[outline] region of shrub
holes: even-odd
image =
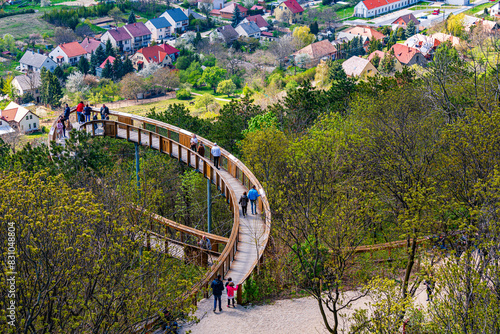
[[[176,92],[176,98],[180,100],[186,100],[191,98],[191,92],[186,89],[181,89]]]

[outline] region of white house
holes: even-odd
[[[367,18],[377,16],[398,9],[416,4],[420,0],[365,0],[358,3],[354,8],[354,16]]]
[[[87,52],[78,42],[67,43],[58,45],[53,51],[49,53],[49,57],[58,64],[67,63],[71,65],[77,64],[79,60],[82,56],[86,56]]]
[[[208,11],[212,11],[214,9],[219,10],[224,8],[225,6],[225,1],[223,0],[198,0],[198,9],[202,10],[202,7],[207,7],[208,9]]]
[[[26,94],[31,94],[36,102],[36,103],[40,103],[40,94],[41,78],[39,72],[32,72],[25,75],[16,76],[12,81],[12,85],[17,89],[17,93],[20,97]]]
[[[122,27],[118,28],[113,28],[105,32],[101,37],[101,40],[105,45],[108,39],[114,48],[118,48],[122,52],[128,52],[132,50],[132,37],[126,29]]]
[[[49,56],[36,53],[28,49],[20,60],[20,65],[21,71],[26,72],[32,71],[36,72],[40,72],[43,67],[52,72],[53,72],[57,65],[54,60],[52,60]]]
[[[144,23],[140,22],[128,24],[123,27],[129,34],[132,38],[131,46],[133,51],[135,51],[141,48],[148,46],[151,40],[151,32]]]
[[[175,9],[170,9],[165,11],[161,16],[161,17],[165,17],[171,25],[170,30],[171,30],[171,34],[173,34],[177,32],[184,32],[188,26],[189,24],[189,19],[185,14],[180,8],[173,8]]]
[[[39,117],[27,109],[13,102],[11,102],[6,106],[4,110],[0,112],[0,118],[8,122],[11,127],[15,129],[18,129],[22,132],[27,133],[35,131],[39,129]]]
[[[492,17],[493,16],[499,15],[500,9],[500,3],[496,3],[496,4],[489,8],[489,13]]]
[[[0,116],[0,136],[10,133],[15,132],[15,131],[10,125],[7,121]],[[1,110],[0,113],[1,115]]]
[[[170,29],[171,25],[165,17],[158,17],[160,18],[155,18],[150,20],[146,22],[146,26],[151,32],[151,40],[153,40],[157,42],[160,42],[164,39],[170,36]]]
[[[249,22],[243,22],[238,25],[235,29],[239,36],[241,36],[260,39],[261,31],[260,29],[255,22],[251,21]]]

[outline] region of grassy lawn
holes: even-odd
[[[217,98],[227,99],[231,99],[231,98],[235,99],[239,98],[238,94],[241,94],[241,91],[236,91],[236,92],[232,97],[228,97],[228,95],[227,94],[223,94],[215,93],[212,91],[214,90],[209,87],[201,87],[197,89],[193,88],[191,88],[191,92],[199,94],[203,94],[202,95],[207,93]]]
[[[134,106],[119,108],[115,108],[115,110],[144,116],[149,113],[152,108],[155,108],[158,113],[164,110],[169,106],[173,104],[181,104],[191,111],[192,114],[199,114],[198,110],[194,106],[189,103],[191,102],[195,102],[194,98],[190,100],[185,100],[171,99],[148,103]],[[216,101],[222,106],[228,102],[222,101]]]
[[[8,73],[13,72],[15,76],[16,75],[22,73],[18,71],[15,71],[15,69],[19,64],[19,62],[8,59],[9,60],[3,61],[5,62],[0,62],[0,76],[6,76]]]
[[[337,10],[336,13],[338,15],[339,19],[345,19],[351,17],[354,13],[354,6],[343,9]]]
[[[486,3],[475,7],[465,12],[466,15],[473,15],[477,13],[483,13],[484,9],[492,7],[495,3]]]
[[[33,14],[14,15],[16,16],[5,17],[0,19],[0,35],[2,36],[8,33],[12,35],[16,40],[26,38],[31,34],[38,33],[42,35],[46,32],[49,36],[53,35],[54,26],[48,23],[41,19],[42,13],[31,13]]]

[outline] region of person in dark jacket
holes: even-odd
[[[109,108],[104,104],[103,104],[100,110],[101,115],[101,119],[104,120],[109,120]]]
[[[241,196],[239,200],[239,204],[241,204],[242,209],[243,217],[245,217],[247,213],[247,207],[249,199],[248,200],[247,194],[245,191],[242,196]]]
[[[211,287],[213,292],[214,298],[214,307],[213,312],[215,312],[217,307],[217,302],[218,300],[219,307],[219,311],[222,311],[221,298],[224,287],[223,283],[221,280],[221,275],[219,274],[215,280],[211,282]]]
[[[88,103],[84,109],[85,121],[85,122],[89,122],[91,119],[91,113],[92,109],[89,105]]]
[[[205,155],[205,148],[202,142],[200,142],[200,146],[199,144],[197,151],[200,156],[204,157]]]

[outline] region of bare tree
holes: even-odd
[[[159,88],[163,91],[167,91],[179,87],[180,81],[178,71],[173,71],[169,68],[165,67],[158,70],[154,73],[153,79],[153,83],[155,87]]]
[[[291,35],[280,38],[278,41],[274,41],[270,44],[269,49],[275,57],[280,67],[282,66],[286,57],[291,55],[296,49],[294,45],[293,38]]]
[[[54,41],[58,44],[70,43],[76,40],[76,34],[71,29],[67,28],[57,27],[54,31]]]

